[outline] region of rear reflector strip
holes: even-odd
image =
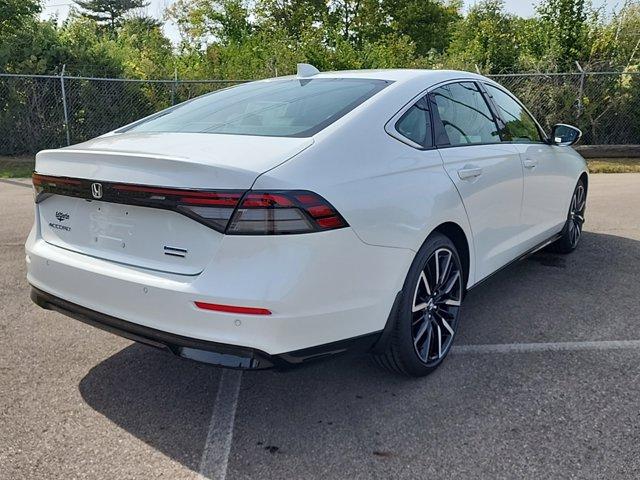
[[[216,311],[228,313],[244,314],[255,315],[271,315],[271,311],[263,308],[247,307],[226,305],[214,304],[203,302],[196,301],[195,304],[198,308],[205,310]]]

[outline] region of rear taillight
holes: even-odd
[[[142,206],[176,211],[222,233],[252,235],[270,235],[306,233],[336,229],[349,226],[343,217],[321,196],[312,192],[292,190],[276,191],[229,190],[211,191],[106,182],[97,182],[93,180],[33,174],[33,180],[38,202],[53,194],[121,204]],[[99,197],[94,191],[100,191]],[[100,188],[95,190],[97,184]]]
[[[348,225],[341,215],[322,196],[306,191],[250,191],[245,194],[240,205],[235,211],[227,227],[226,234],[265,235],[290,234],[308,233],[342,228]]]
[[[72,178],[49,176],[41,175],[34,173],[32,176],[32,180],[36,197],[36,202],[38,202],[45,198],[48,191],[55,191],[61,195],[74,196],[77,188],[82,182],[81,180]]]
[[[223,233],[229,221],[244,192],[213,192],[208,196],[184,196],[177,199],[177,210],[180,212],[198,219],[203,223]]]

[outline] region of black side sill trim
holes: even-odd
[[[254,370],[272,368],[283,370],[309,363],[311,361],[347,352],[363,353],[369,351],[377,341],[381,332],[376,332],[331,343],[276,355],[271,355],[257,349],[213,342],[174,334],[133,323],[89,309],[62,299],[32,286],[30,295],[33,302],[42,308],[55,311],[95,327],[134,341],[167,351],[177,356],[201,362],[229,368]]]
[[[546,240],[538,244],[490,274],[483,278],[472,286],[466,289],[468,291],[474,289],[509,267],[514,264],[528,257],[562,237],[562,231],[550,237]]]

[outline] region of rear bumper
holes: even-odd
[[[349,228],[306,235],[225,238],[203,272],[193,276],[170,274],[104,260],[49,244],[40,235],[38,217],[26,244],[27,278],[32,286],[64,302],[144,328],[214,345],[233,346],[261,357],[274,357],[368,335],[383,330],[396,295],[401,288],[413,255],[411,251],[366,245]],[[272,315],[240,314],[202,310],[195,305],[196,301],[216,304],[266,308]]]
[[[30,295],[33,302],[42,308],[55,311],[95,327],[134,341],[167,351],[177,356],[201,362],[229,368],[244,369],[266,369],[270,368],[285,369],[301,365],[311,361],[347,352],[362,353],[369,351],[376,345],[382,332],[378,332],[327,344],[276,355],[270,355],[260,350],[213,342],[181,336],[136,324],[83,307],[47,293],[32,286]]]

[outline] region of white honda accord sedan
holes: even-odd
[[[439,365],[450,350],[458,327],[465,292],[513,261],[545,246],[561,254],[573,251],[580,240],[588,183],[585,160],[569,146],[579,140],[580,130],[564,124],[555,125],[549,137],[522,104],[502,86],[484,76],[456,71],[388,70],[322,73],[304,64],[296,76],[252,82],[199,97],[82,144],[38,153],[33,181],[36,193],[35,223],[26,244],[28,276],[34,302],[125,337],[195,360],[236,368],[287,367],[352,349],[371,352],[382,366],[410,376],[426,375]]]

